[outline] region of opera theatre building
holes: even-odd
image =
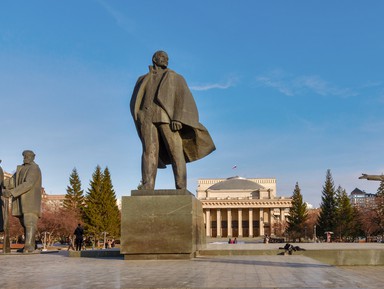
[[[292,199],[276,196],[276,178],[257,178],[247,179],[239,177],[233,177],[226,179],[198,179],[197,197],[202,203],[206,233],[206,237],[255,237],[267,235],[275,235],[277,227],[285,224],[291,205]]]

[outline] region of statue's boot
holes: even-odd
[[[26,231],[25,229],[26,234],[25,239],[25,244],[23,252],[26,253],[30,253],[34,251],[35,249],[35,238],[36,230],[35,226],[26,226]]]

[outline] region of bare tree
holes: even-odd
[[[48,237],[46,241],[48,245],[52,244],[55,241],[66,239],[70,235],[72,235],[75,228],[78,222],[78,214],[74,211],[69,210],[58,205],[47,204],[46,202],[43,202],[42,216],[38,224],[38,231],[42,240],[43,236]]]

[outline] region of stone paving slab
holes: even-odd
[[[47,288],[53,289],[90,288],[96,289],[103,288],[381,288],[384,281],[384,266],[358,267],[338,267],[327,265],[313,259],[301,255],[281,256],[238,256],[200,257],[192,260],[152,261],[126,261],[121,258],[70,258],[59,252],[58,254],[20,255],[0,255],[0,288],[8,289]]]

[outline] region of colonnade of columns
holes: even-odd
[[[211,237],[214,229],[216,233],[216,237],[233,237],[235,229],[238,237],[244,237],[265,236],[265,226],[270,227],[268,232],[270,235],[275,219],[274,212],[276,208],[227,208],[223,209],[220,208],[216,209],[204,209],[206,230],[206,236]],[[279,208],[278,220],[283,221],[285,220],[284,212],[284,208]],[[222,228],[222,221],[226,221],[226,228]],[[243,224],[247,224],[247,228],[243,228]],[[221,233],[225,230],[226,232],[225,236]],[[237,220],[237,225],[233,226],[236,222],[232,222]],[[232,212],[237,211],[237,216]],[[216,226],[211,224],[214,222]]]

